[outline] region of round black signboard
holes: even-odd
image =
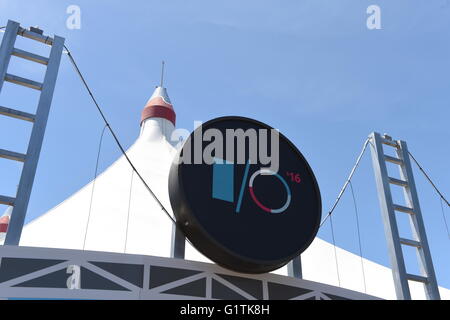
[[[191,134],[175,158],[170,171],[169,182],[170,200],[178,225],[195,247],[206,256],[220,265],[239,272],[250,273],[259,273],[268,272],[281,267],[304,251],[312,242],[318,230],[321,216],[321,201],[320,192],[312,170],[298,149],[282,134],[263,123],[243,117],[224,117],[208,121]]]

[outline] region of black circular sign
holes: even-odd
[[[296,147],[283,135],[267,125],[252,119],[240,117],[223,117],[208,121],[192,133],[174,159],[169,176],[169,190],[171,203],[178,225],[195,247],[206,256],[220,265],[238,272],[251,273],[261,273],[271,271],[281,267],[304,251],[312,242],[318,231],[321,214],[321,196],[315,177],[308,163]]]

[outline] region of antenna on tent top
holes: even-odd
[[[160,87],[163,87],[164,75],[164,71],[165,63],[163,60],[162,63],[161,78]]]

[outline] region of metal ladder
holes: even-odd
[[[53,38],[44,36],[42,31],[36,28],[24,29],[16,22],[9,20],[3,38],[0,48],[0,94],[5,81],[41,91],[36,114],[32,114],[0,106],[0,115],[6,116],[26,121],[33,122],[33,127],[26,155],[24,154],[0,149],[0,158],[22,162],[23,166],[20,181],[15,198],[0,195],[0,204],[14,206],[5,241],[5,245],[18,245],[20,239],[34,179],[45,131],[62,54],[64,45],[64,38],[56,36]],[[37,82],[7,73],[11,55],[47,66],[43,83]],[[49,58],[15,48],[15,42],[18,35],[27,38],[52,46]]]
[[[411,296],[408,281],[414,281],[423,283],[427,299],[434,300],[440,300],[437,282],[427,239],[412,169],[407,144],[403,141],[395,141],[387,135],[382,136],[378,133],[371,133],[370,138],[371,142],[372,158],[375,176],[381,209],[392,269],[397,298],[401,300],[410,300]],[[416,248],[421,275],[407,274],[402,249],[402,245]],[[396,212],[400,212],[409,216],[413,239],[406,239],[399,236],[396,216]],[[406,206],[393,203],[391,188],[391,184],[402,187]],[[388,175],[386,161],[399,166],[400,179],[393,178]],[[397,158],[384,154],[383,145],[395,148]]]

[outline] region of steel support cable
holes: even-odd
[[[448,200],[447,200],[436,186],[429,176],[411,153],[411,152],[408,151],[408,152],[410,156],[416,164],[420,170],[424,175],[429,182],[433,187],[443,201],[445,201],[448,207],[449,206],[450,208],[450,204]]]
[[[330,223],[332,238],[334,253],[335,262],[337,274],[338,282],[339,286],[341,286],[339,267],[337,254],[337,250],[334,231],[334,228],[332,220],[332,215],[337,206],[346,190],[347,186],[351,183],[351,180],[367,148],[368,143],[371,141],[369,137],[365,142],[361,151],[356,161],[356,162],[351,171],[348,178],[344,184],[335,202],[326,217],[322,221],[319,228],[321,228],[328,219],[330,219]],[[364,286],[365,284],[365,276],[364,278]]]
[[[76,72],[80,78],[89,94],[105,124],[108,129],[112,135],[114,139],[122,154],[125,158],[135,173],[144,185],[147,190],[160,207],[162,211],[166,214],[173,223],[176,224],[176,220],[170,214],[155,194],[129,158],[113,129],[111,127],[88,85],[73,57],[69,49],[64,45],[67,54]]]
[[[365,293],[367,293],[366,279],[365,274],[363,258],[362,246],[361,239],[359,216],[355,195],[352,182],[350,182],[350,188],[353,200],[354,207],[355,211],[356,222],[359,248],[359,252],[361,261],[361,266],[363,278],[364,288]]]
[[[450,240],[450,234],[448,225],[444,210],[443,203],[444,201],[450,208],[450,204],[449,202],[443,195],[441,191],[437,188],[435,184],[431,179],[430,177],[412,154],[408,150],[409,155],[413,160],[425,177],[435,190],[439,196],[440,197],[440,201],[443,219],[447,234],[447,235]]]
[[[99,162],[102,144],[104,136],[105,131],[107,126],[105,125],[102,130],[100,139],[98,147],[96,163],[94,177],[92,185],[90,201],[88,214],[88,218],[87,220],[85,234],[83,244],[83,250],[85,250],[86,241],[87,237],[90,220],[92,208],[93,199],[96,181],[97,179]]]
[[[335,263],[337,275],[338,283],[339,287],[341,287],[340,275],[338,261],[337,252],[337,248],[335,239],[334,228],[332,220],[332,218],[330,215],[330,222],[332,238],[333,245],[334,251]]]
[[[444,210],[443,201],[441,197],[440,200],[441,210],[444,222],[448,237],[450,240],[450,234],[448,225],[445,214]]]
[[[365,142],[363,146],[362,150],[357,159],[356,162],[351,171],[348,178],[344,184],[335,202],[332,207],[329,211],[327,215],[322,221],[319,228],[321,228],[328,218],[332,215],[334,211],[341,199],[356,170],[357,169],[364,154],[367,148],[367,146],[370,140],[370,138],[368,138]]]
[[[127,219],[126,228],[125,242],[124,249],[124,253],[126,253],[128,238],[129,223],[131,204],[132,194],[134,175],[134,171],[132,171],[129,194],[128,205]]]

